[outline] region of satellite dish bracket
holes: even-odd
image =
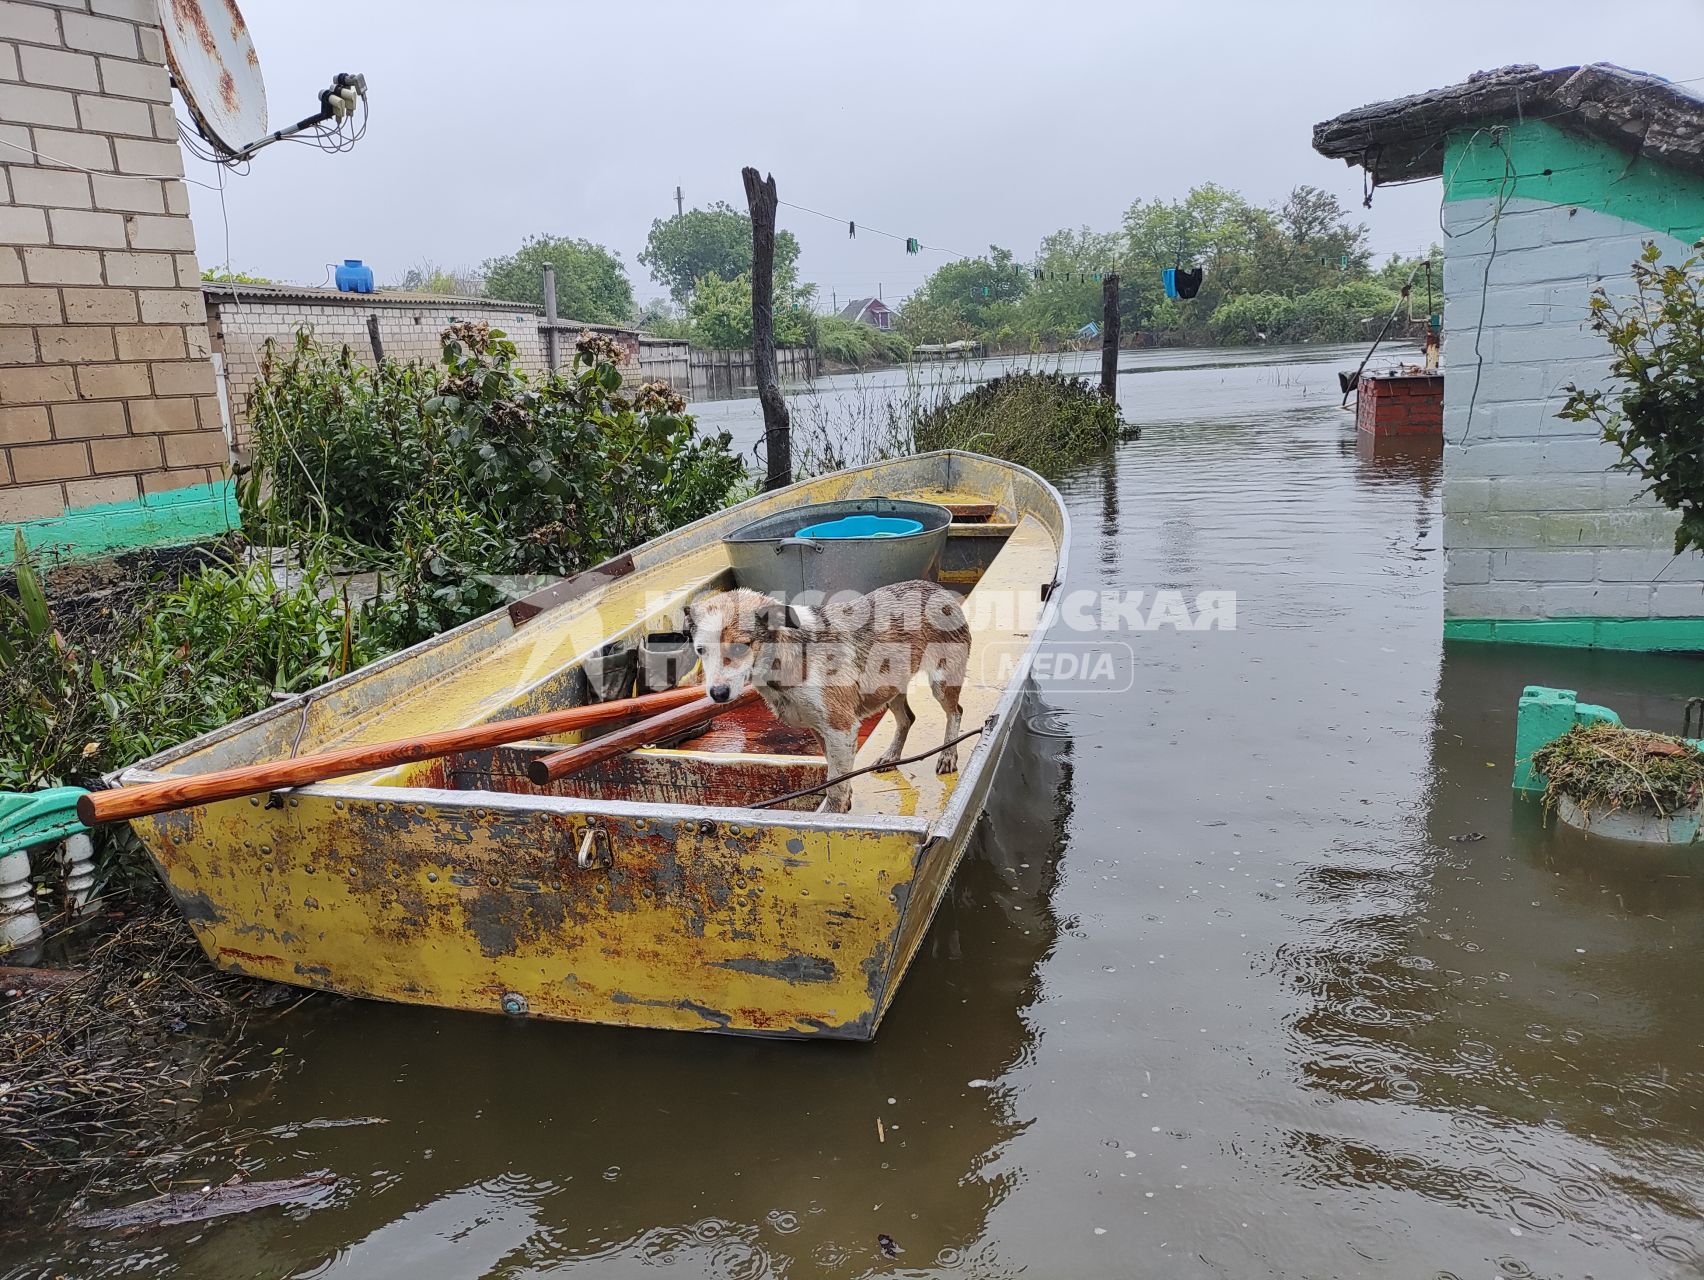
[[[276,130],[230,153],[231,161],[238,162],[248,160],[261,149],[274,143],[315,128],[334,119],[341,120],[353,114],[358,103],[364,107],[366,100],[366,81],[364,75],[357,73],[339,73],[328,88],[320,92],[320,111],[280,130]]]

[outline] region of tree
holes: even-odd
[[[548,263],[555,269],[558,316],[562,319],[595,323],[630,324],[634,311],[632,288],[618,255],[586,240],[542,235],[529,237],[514,254],[487,260],[483,265],[487,295],[499,300],[543,303],[542,268]]]
[[[1034,266],[1039,273],[1019,308],[1024,329],[1044,339],[1061,340],[1071,337],[1087,322],[1102,320],[1102,274],[1115,270],[1123,248],[1117,233],[1102,233],[1085,226],[1077,229],[1062,229],[1044,238]]]
[[[901,322],[917,341],[941,341],[950,339],[935,336],[923,337],[922,333],[943,334],[960,330],[958,338],[982,333],[993,337],[999,328],[1012,322],[1014,305],[1022,300],[1031,286],[1031,273],[1016,262],[1010,250],[990,245],[990,256],[953,261],[937,268],[901,309]]]
[[[404,291],[467,296],[481,296],[485,283],[476,272],[466,269],[459,270],[442,268],[430,259],[425,259],[408,268],[393,286]]]
[[[675,300],[684,304],[693,293],[697,281],[712,276],[725,283],[750,272],[752,264],[752,229],[750,216],[721,201],[707,209],[696,208],[681,215],[653,221],[639,262],[648,268],[654,281],[667,287]],[[775,239],[775,288],[777,300],[790,295],[796,285],[799,244],[791,232],[777,231]]]
[[[1426,263],[1431,263],[1432,298],[1434,311],[1442,311],[1443,250],[1434,243],[1425,256],[1406,257],[1401,254],[1392,254],[1388,261],[1370,277],[1387,288],[1399,290],[1412,279],[1414,283],[1417,312],[1426,302]]]
[[[714,276],[701,277],[696,283],[686,309],[691,322],[691,337],[695,344],[709,349],[746,349],[752,347],[752,296],[750,274],[742,274],[730,280]],[[783,300],[778,289],[774,312],[775,341],[778,346],[810,345],[814,335],[814,318],[807,306],[791,299]]]
[[[1255,240],[1269,231],[1272,216],[1237,193],[1211,182],[1193,187],[1181,202],[1153,200],[1133,203],[1124,215],[1124,259],[1121,280],[1121,305],[1125,326],[1131,330],[1155,327],[1155,316],[1166,299],[1161,275],[1165,268],[1203,266],[1207,274],[1197,300],[1165,309],[1165,315],[1190,323],[1198,314],[1200,330],[1223,297],[1248,287],[1238,280],[1239,269],[1246,265]]]
[[[1302,245],[1333,232],[1345,222],[1345,214],[1336,196],[1312,185],[1304,184],[1294,188],[1274,213],[1278,224],[1294,243]]]

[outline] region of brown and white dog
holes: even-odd
[[[755,687],[773,714],[784,723],[812,730],[821,740],[830,778],[853,769],[858,727],[870,715],[889,709],[897,722],[893,742],[876,764],[889,768],[901,757],[914,717],[905,692],[914,675],[922,670],[946,714],[945,742],[959,736],[961,720],[960,694],[968,663],[971,634],[957,599],[949,590],[915,579],[861,595],[840,593],[818,608],[789,605],[745,588],[724,592],[687,607],[687,627],[703,665],[703,681],[712,700],[727,701],[749,685]],[[843,813],[851,808],[851,785],[843,781],[828,789],[818,811]],[[947,746],[936,759],[937,774],[957,770],[957,746]]]

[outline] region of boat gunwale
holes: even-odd
[[[912,835],[923,841],[931,834],[926,820],[895,815],[827,813],[810,810],[789,810],[545,795],[527,795],[515,792],[356,784],[314,784],[282,789],[292,796],[392,804],[397,806],[430,805],[441,808],[476,808],[569,817],[591,816],[685,822],[708,820],[751,827],[800,828],[853,832],[864,831]],[[131,767],[119,776],[125,785],[163,781],[172,776]]]
[[[1058,523],[1051,587],[1022,653],[962,768],[950,797],[935,820],[880,814],[853,815],[731,806],[712,806],[380,785],[331,781],[283,791],[319,797],[570,814],[685,820],[690,817],[751,825],[802,826],[835,830],[869,829],[914,834],[923,842],[952,838],[968,819],[966,808],[996,750],[1006,739],[1011,713],[1024,695],[1035,655],[1060,612],[1057,586],[1065,579],[1071,530],[1070,516],[1056,487],[1033,470],[1005,460],[960,450],[937,450],[829,473],[843,477],[880,471],[898,464],[942,464],[941,488],[953,489],[962,461],[991,464],[1033,483],[1051,501]],[[119,786],[192,776],[163,771],[163,767],[277,718],[302,713],[304,707],[415,658],[461,636],[497,626],[509,615],[510,601],[483,615],[316,687],[103,776],[108,785]],[[660,549],[666,543],[693,547],[691,536],[726,521],[745,508],[769,504],[786,489],[760,493],[735,506],[716,512],[582,571],[591,575],[623,558]],[[594,606],[609,583],[555,606]],[[512,635],[534,620],[530,618],[511,630]],[[1015,510],[1018,524],[1030,512]],[[499,716],[479,723],[499,723]],[[650,562],[632,571],[652,568]]]

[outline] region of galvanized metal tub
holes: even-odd
[[[900,581],[934,578],[953,516],[946,507],[922,501],[887,498],[864,498],[805,505],[746,524],[723,539],[738,585],[763,593],[791,597],[804,593],[865,592]],[[909,518],[923,525],[921,532],[895,536],[810,539],[796,537],[798,529],[859,514]]]

